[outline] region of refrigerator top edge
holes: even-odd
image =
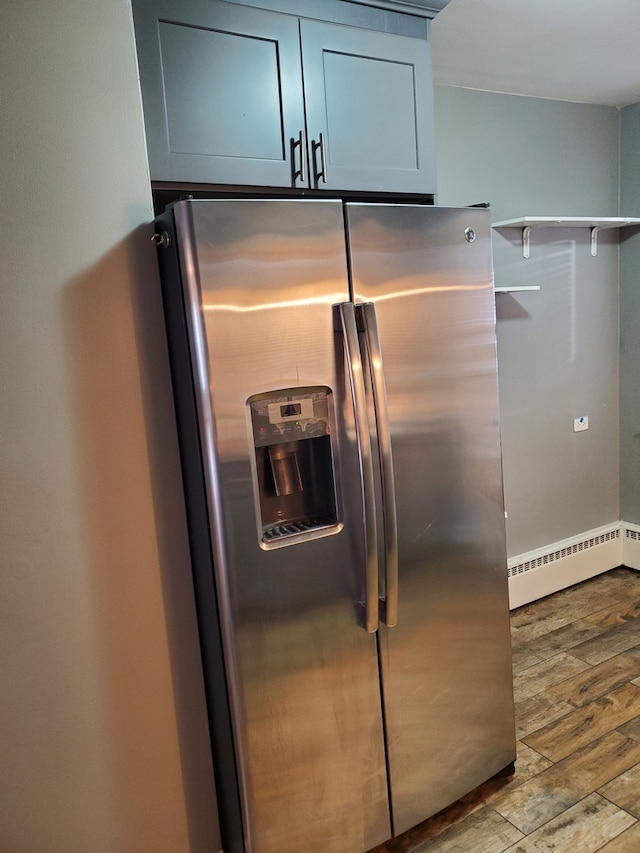
[[[393,198],[388,200],[376,198],[368,199],[352,199],[339,196],[331,197],[298,197],[266,196],[228,196],[224,195],[205,198],[183,198],[170,202],[164,210],[168,211],[180,207],[216,203],[232,203],[236,204],[263,202],[270,204],[276,203],[289,204],[293,203],[316,204],[341,204],[349,207],[404,208],[415,208],[432,210],[469,212],[473,211],[489,213],[489,208],[475,205],[465,206],[457,206],[437,205],[412,199]]]

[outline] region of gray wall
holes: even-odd
[[[625,521],[640,524],[640,272],[640,229],[625,230],[620,252],[620,351],[621,355],[620,372],[621,395],[620,400],[620,434],[621,444],[620,467],[621,489],[621,514]],[[620,211],[622,215],[640,217],[640,103],[621,109],[620,160]]]
[[[534,231],[530,259],[522,259],[519,230],[493,231],[496,285],[540,284],[540,292],[496,295],[508,552],[512,556],[557,542],[619,518],[618,437],[618,231],[601,237],[598,258],[591,258],[587,228]],[[436,90],[438,204],[453,205],[490,201],[493,221],[532,215],[610,216],[618,213],[618,113],[617,109],[438,86]],[[590,430],[574,434],[573,418],[588,414]]]
[[[155,256],[149,239],[152,210],[129,1],[31,0],[3,3],[0,36],[0,85],[2,93],[0,292],[2,394],[0,464],[0,756],[0,849],[14,853],[208,853],[217,849],[213,794],[189,578],[189,566]]]

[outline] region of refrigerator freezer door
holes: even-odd
[[[515,751],[496,369],[496,359],[489,220],[486,211],[350,204],[347,213],[355,302],[374,302],[385,374],[397,504],[399,569],[397,626],[381,628],[379,634],[394,835],[400,833],[459,798],[514,760]]]
[[[366,850],[389,837],[390,829],[376,638],[364,630],[359,605],[364,595],[364,540],[359,467],[342,336],[334,333],[334,305],[348,299],[343,210],[339,201],[235,200],[178,202],[175,207],[192,351],[216,568],[216,580],[239,771],[246,849],[252,853],[347,853]],[[335,469],[337,521],[290,535],[272,537],[261,520],[260,497],[255,487],[257,465],[270,463],[262,487],[270,507],[293,513],[305,488],[313,489],[313,467],[328,459]],[[331,441],[331,453],[306,453],[300,433],[318,427],[326,409],[325,437],[309,441]],[[257,453],[261,426],[281,432],[269,453]],[[221,685],[208,684],[209,702]]]

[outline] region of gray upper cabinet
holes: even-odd
[[[290,186],[292,178],[290,139],[297,138],[304,125],[303,100],[298,21],[295,17],[209,0],[141,0],[133,4],[151,179],[155,181]]]
[[[318,187],[400,192],[435,193],[435,163],[433,137],[433,112],[430,49],[427,41],[308,20],[301,20],[301,37],[312,184]]]
[[[434,194],[435,172],[431,67],[428,40],[299,18],[292,15],[215,0],[134,0],[133,5],[151,177],[154,182],[246,185]]]

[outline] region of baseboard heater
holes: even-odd
[[[640,570],[640,526],[618,521],[602,527],[588,531],[582,534],[546,547],[512,557],[508,561],[510,607],[513,609],[621,565]]]

